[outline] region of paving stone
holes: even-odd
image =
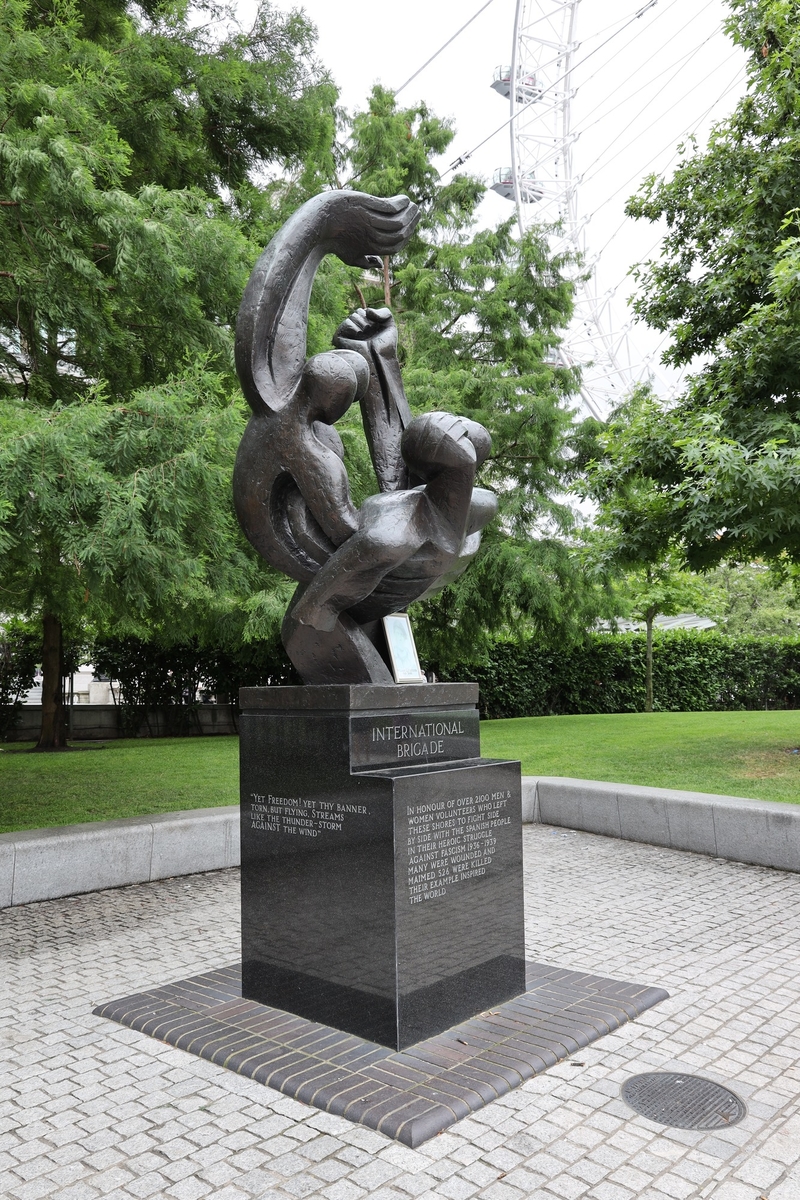
[[[461,1177],[481,1187],[489,1186],[492,1182],[496,1181],[501,1172],[496,1168],[491,1167],[482,1162],[475,1162],[462,1169],[459,1173]]]
[[[697,1193],[695,1184],[673,1173],[654,1180],[651,1186],[659,1195],[670,1197],[674,1200],[685,1200],[694,1193]]]
[[[592,1200],[630,1200],[633,1194],[627,1189],[617,1185],[605,1181],[595,1186],[592,1190]]]
[[[800,1160],[800,1116],[796,1116],[787,1122],[772,1136],[766,1142],[764,1148],[764,1154],[768,1157],[788,1165],[792,1165]]]
[[[567,1200],[578,1200],[578,1198],[587,1194],[590,1186],[585,1181],[581,1181],[567,1175],[561,1175],[549,1181],[546,1186],[548,1191]]]
[[[759,1200],[759,1192],[755,1189],[734,1181],[730,1181],[722,1184],[713,1191],[712,1195],[715,1200]]]
[[[438,1180],[444,1180],[459,1172],[462,1165],[447,1158],[442,1158],[433,1163],[429,1164],[426,1169],[428,1173]],[[495,1178],[500,1173],[495,1172]]]
[[[452,1177],[439,1184],[437,1189],[440,1196],[446,1197],[449,1200],[468,1200],[477,1193],[479,1189],[477,1184],[472,1183],[461,1177]]]
[[[481,1197],[487,1200],[520,1200],[523,1194],[519,1189],[504,1183],[498,1182],[481,1191]]]
[[[319,1179],[329,1182],[334,1182],[343,1176],[349,1175],[349,1167],[345,1164],[334,1159],[326,1159],[321,1162],[314,1165],[311,1169],[311,1173]]]
[[[214,1194],[216,1200],[250,1200],[249,1196],[243,1189],[230,1185],[217,1190]]]
[[[629,1200],[634,1196],[737,1200],[800,1200],[800,980],[795,967],[800,928],[797,876],[589,835],[530,826],[525,832],[529,938],[532,955],[566,968],[666,987],[672,999],[576,1055],[583,1068],[566,1064],[523,1085],[415,1151],[127,1029],[93,1018],[90,1010],[105,999],[217,969],[238,956],[238,874],[231,870],[195,877],[189,890],[182,880],[168,880],[6,910],[0,928],[0,1027],[4,1041],[3,1085],[0,1089],[0,1156],[0,1195],[10,1200],[203,1199],[283,1200],[308,1196],[339,1200],[471,1200],[552,1199]],[[733,1088],[748,1104],[747,1120],[722,1134],[669,1130],[636,1116],[618,1097],[623,1079],[646,1070],[697,1071]],[[298,1165],[290,1175],[274,1170],[280,1160]]]
[[[775,1188],[770,1190],[769,1196],[771,1200],[800,1200],[800,1177],[788,1177]]]
[[[14,1200],[41,1200],[49,1195],[52,1195],[52,1183],[41,1178],[25,1184],[21,1184],[8,1192],[7,1194],[14,1197]]]
[[[360,1199],[368,1194],[362,1189],[345,1180],[341,1180],[336,1183],[324,1189],[322,1195],[326,1197],[326,1200],[362,1200]]]
[[[211,1185],[204,1183],[195,1176],[183,1180],[169,1188],[166,1195],[177,1200],[199,1200],[203,1197],[209,1195],[212,1191]]]
[[[433,1178],[423,1173],[399,1175],[393,1182],[394,1186],[403,1192],[414,1197],[419,1197],[426,1193],[431,1192],[436,1182]]]

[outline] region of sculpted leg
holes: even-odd
[[[302,599],[305,585],[301,585],[297,590],[283,620],[281,635],[284,646],[293,664],[306,684],[361,683],[390,684],[394,682],[391,672],[376,648],[355,620],[346,613],[340,615],[331,631],[322,631],[296,621],[294,608]]]

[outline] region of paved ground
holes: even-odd
[[[800,876],[576,833],[531,826],[525,833],[530,957],[668,987],[670,1001],[413,1151],[90,1014],[95,1004],[237,959],[237,872],[229,871],[10,909],[0,915],[3,951],[0,1033],[5,1050],[0,1078],[0,1196],[5,1200],[153,1197],[286,1200],[312,1196],[335,1200],[379,1200],[563,1198],[712,1197],[716,1200],[800,1200]],[[654,1068],[700,1072],[732,1086],[750,1110],[742,1124],[714,1135],[666,1129],[633,1114],[619,1099],[619,1085],[629,1075]]]

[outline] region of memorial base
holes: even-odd
[[[520,763],[480,759],[476,684],[424,685],[351,685],[242,689],[241,696],[242,994],[247,998],[395,1049],[406,1048],[525,991]]]
[[[528,963],[527,991],[518,997],[400,1053],[337,1030],[242,998],[238,964],[105,1004],[94,1013],[144,1033],[317,1108],[378,1131],[413,1148],[632,1019],[667,997],[665,990],[541,964]]]

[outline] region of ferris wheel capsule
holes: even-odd
[[[536,75],[529,72],[517,71],[516,103],[520,104],[528,103],[538,98],[541,94],[541,87],[538,85]],[[510,98],[511,88],[512,69],[509,64],[496,67],[491,87],[506,99]]]
[[[523,175],[519,177],[519,192],[513,170],[510,166],[497,169],[493,175],[491,189],[504,198],[513,201],[518,201],[524,204],[540,202],[544,195],[544,190],[533,175]]]

